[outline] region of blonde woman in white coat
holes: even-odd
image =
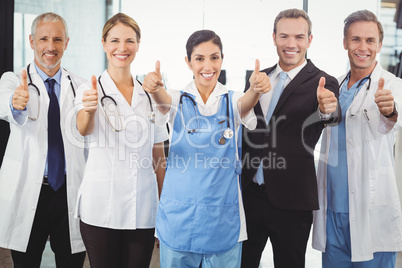
[[[77,204],[77,215],[81,221],[81,231],[92,268],[107,267],[148,267],[150,262],[155,239],[154,234],[155,220],[158,203],[158,185],[161,190],[164,173],[164,163],[163,142],[168,138],[166,128],[156,126],[154,122],[153,103],[138,81],[131,74],[131,64],[139,48],[140,38],[140,28],[132,18],[119,12],[107,21],[103,29],[102,42],[108,61],[108,69],[97,79],[93,76],[91,82],[78,89],[79,110],[77,117],[77,128],[83,136],[87,136],[90,144],[88,160]]]

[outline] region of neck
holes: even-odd
[[[130,70],[130,68],[121,68],[117,69],[109,66],[108,70],[107,70],[109,75],[116,84],[128,84],[132,85],[132,76]]]
[[[47,76],[52,77],[57,73],[60,68],[60,63],[53,68],[52,69],[46,68],[42,65],[35,59],[35,63],[38,68],[42,70]]]
[[[377,62],[368,68],[363,68],[365,69],[359,68],[351,68],[351,73],[348,85],[350,85],[349,88],[358,81],[362,79],[372,73],[377,63]]]
[[[198,85],[196,82],[196,87],[203,100],[204,103],[206,103],[209,97],[213,91],[216,85],[216,83],[214,87],[206,87],[202,85]]]

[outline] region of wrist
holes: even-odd
[[[383,115],[387,118],[390,118],[398,114],[397,107],[396,108],[396,103],[394,102],[393,110],[391,114],[387,115]]]

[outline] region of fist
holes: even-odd
[[[386,89],[384,89],[384,82],[385,84],[384,78],[380,78],[378,84],[378,88],[374,96],[375,96],[375,102],[377,105],[381,114],[385,116],[388,116],[392,114],[394,110],[394,98],[391,91]]]
[[[95,76],[92,76],[91,79],[91,83],[92,85],[91,89],[84,91],[82,100],[84,108],[85,111],[89,113],[93,113],[97,110],[98,100],[97,82]]]
[[[160,63],[158,60],[155,65],[155,71],[153,72],[148,73],[145,78],[142,86],[145,91],[152,94],[158,92],[158,90],[164,87],[164,85],[162,81],[162,76],[160,70]]]
[[[23,110],[25,109],[29,100],[29,95],[27,79],[27,75],[26,70],[23,70],[21,74],[22,81],[15,91],[12,98],[12,105],[14,109]]]
[[[325,81],[326,83],[325,77],[321,77],[317,89],[317,98],[319,105],[319,106],[321,113],[325,114],[329,114],[335,112],[338,104],[337,99],[335,96],[335,94],[331,91],[325,88]]]
[[[266,73],[262,72],[259,72],[260,67],[260,63],[258,59],[256,59],[255,64],[255,68],[252,74],[249,79],[250,85],[250,89],[251,89],[260,94],[263,94],[268,92],[272,89],[271,88],[270,80]]]

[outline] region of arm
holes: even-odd
[[[238,101],[238,110],[239,108],[241,118],[245,117],[257,103],[261,94],[267,93],[271,90],[271,86],[270,81],[266,73],[259,72],[260,64],[258,59],[255,63],[255,68],[253,73],[249,79],[250,87],[247,91]]]
[[[82,100],[84,108],[78,112],[77,117],[77,128],[81,135],[85,136],[93,133],[95,125],[95,113],[97,109],[98,102],[97,85],[96,77],[92,76],[91,80],[92,88],[88,90],[84,91]]]
[[[160,63],[161,62],[157,61],[155,67],[155,72],[148,73],[144,80],[142,87],[146,91],[152,95],[152,97],[156,103],[159,110],[162,114],[166,114],[170,110],[172,102],[172,98],[166,91],[164,88],[164,85],[162,81],[162,76],[160,70]]]
[[[164,178],[165,174],[166,162],[164,151],[164,142],[162,142],[154,144],[152,151],[153,155],[153,167],[157,178],[159,197],[160,197],[163,185]]]

